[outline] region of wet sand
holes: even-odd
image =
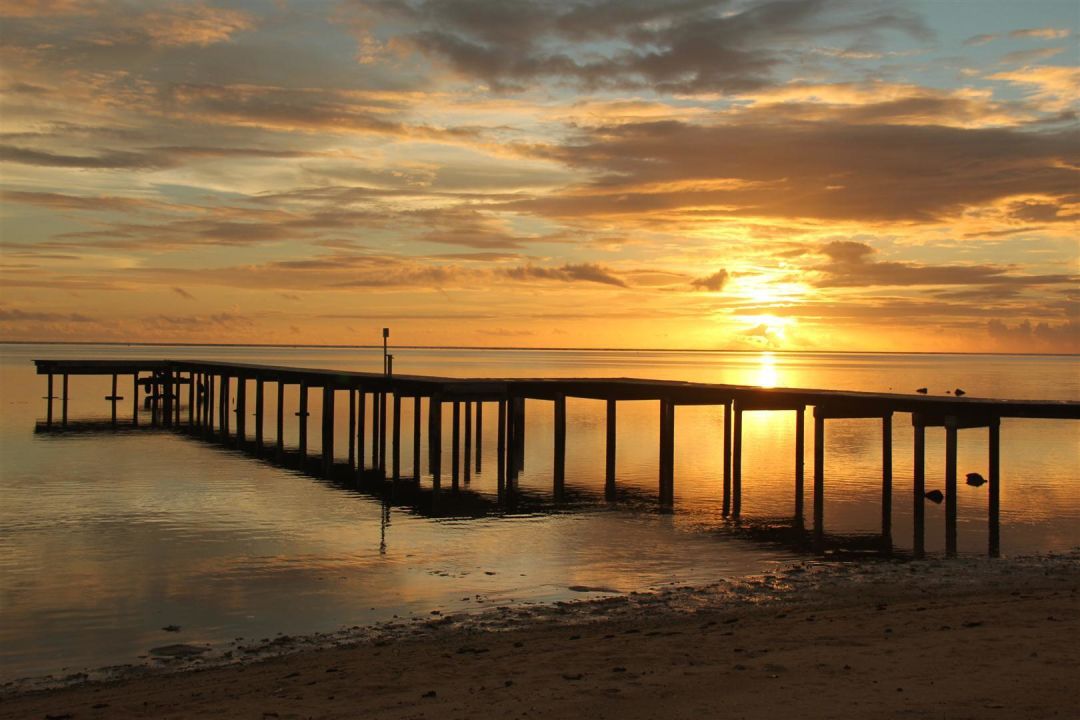
[[[176,660],[162,668],[128,668],[112,679],[41,691],[26,683],[8,684],[0,697],[0,718],[353,718],[593,717],[598,718],[802,717],[1027,718],[1075,717],[1080,687],[1080,552],[1069,555],[995,561],[976,559],[854,564],[802,563],[750,580],[533,608],[505,608],[472,616],[444,617],[244,648],[208,659]]]

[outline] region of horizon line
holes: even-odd
[[[860,350],[763,349],[679,348],[630,347],[540,346],[479,346],[457,345],[395,345],[389,349],[451,350],[546,351],[638,352],[685,353],[742,353],[823,354],[851,355],[858,354],[899,355],[966,355],[1077,357],[1080,353],[1054,352],[1020,353],[1014,352],[910,351]],[[142,341],[4,340],[0,339],[0,345],[64,345],[85,346],[92,345],[115,346],[158,347],[260,348],[351,349],[382,349],[382,344],[233,343]]]

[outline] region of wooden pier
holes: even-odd
[[[894,413],[910,414],[914,436],[914,469],[912,481],[914,555],[925,553],[926,428],[945,430],[945,543],[948,556],[957,552],[957,450],[960,430],[988,430],[988,553],[1000,554],[1000,422],[1002,418],[1080,419],[1080,402],[1001,400],[803,389],[790,389],[621,378],[465,379],[353,372],[218,362],[158,360],[35,360],[38,374],[47,376],[46,428],[63,430],[69,423],[68,402],[72,376],[111,376],[111,426],[118,425],[118,377],[132,377],[131,423],[174,428],[280,460],[285,457],[286,394],[297,393],[297,457],[305,470],[313,465],[323,474],[335,473],[335,405],[339,392],[346,393],[349,411],[347,472],[358,480],[376,478],[395,484],[421,483],[422,405],[427,403],[427,471],[434,494],[442,489],[443,406],[451,404],[451,490],[460,491],[481,468],[482,418],[485,403],[497,405],[497,479],[500,499],[511,496],[525,460],[525,401],[550,401],[553,409],[553,494],[558,499],[566,493],[566,402],[569,397],[606,401],[605,497],[616,497],[617,408],[620,401],[657,401],[659,418],[657,498],[662,508],[672,508],[675,500],[675,437],[678,406],[722,406],[724,411],[722,504],[724,516],[740,518],[742,503],[743,413],[753,411],[794,412],[795,451],[793,485],[793,518],[802,526],[806,409],[813,408],[812,524],[815,546],[825,547],[826,420],[859,418],[879,422],[882,430],[881,538],[884,548],[892,546],[892,433]],[[321,448],[313,458],[308,451],[309,392],[321,391]],[[405,474],[402,462],[402,404],[411,398],[413,408],[411,474]],[[265,384],[275,385],[277,398],[275,446],[265,446]],[[61,396],[54,396],[56,376],[61,380]],[[253,409],[248,406],[248,389],[254,389]],[[60,400],[60,418],[53,413],[56,399]],[[369,402],[371,427],[365,422]],[[140,411],[140,390],[146,399]],[[253,416],[253,434],[247,427]]]

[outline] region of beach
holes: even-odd
[[[115,670],[110,678],[46,690],[14,682],[3,689],[0,718],[179,718],[202,717],[300,718],[545,717],[677,718],[719,715],[754,718],[789,717],[1069,717],[1080,698],[1075,681],[1080,623],[1080,551],[1065,554],[997,560],[976,559],[846,563],[809,561],[789,564],[760,576],[659,592],[611,595],[569,603],[493,609],[479,613],[381,625],[310,638],[280,638],[260,646],[241,644],[226,656],[182,660]],[[584,598],[599,588],[580,588]]]

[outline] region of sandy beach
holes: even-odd
[[[470,616],[438,617],[419,623],[397,623],[314,638],[290,639],[155,667],[128,668],[107,679],[42,690],[27,682],[7,684],[0,702],[2,718],[346,718],[591,717],[602,718],[761,717],[857,718],[869,716],[955,718],[1073,717],[1080,692],[1075,679],[1080,665],[1080,553],[995,561],[976,559],[851,564],[807,563],[785,566],[766,576],[699,587],[526,608],[502,608]]]

